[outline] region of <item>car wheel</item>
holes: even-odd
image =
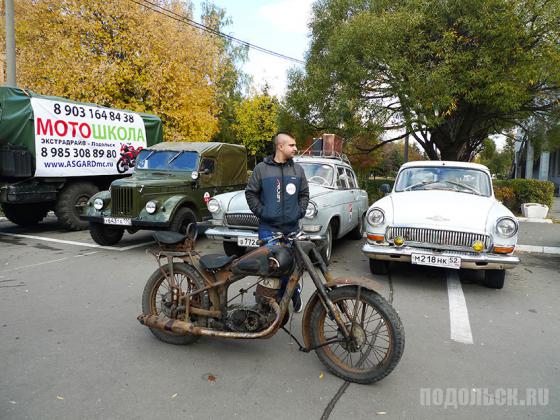
[[[485,273],[485,283],[486,287],[496,289],[502,289],[504,285],[505,275],[505,270],[487,270]]]
[[[325,263],[328,265],[330,264],[332,253],[333,233],[332,222],[328,227],[325,233],[326,236],[325,239],[323,247],[321,249],[320,253]]]
[[[89,222],[90,234],[93,240],[98,244],[104,246],[109,246],[113,245],[117,243],[121,240],[124,233],[124,229],[108,226],[98,223],[93,222]]]
[[[369,265],[371,273],[377,275],[381,275],[388,274],[390,266],[390,261],[369,259]]]
[[[348,237],[351,239],[355,240],[359,240],[363,239],[364,234],[365,230],[365,215],[362,215],[359,220],[358,224],[353,230],[349,232]]]
[[[196,223],[197,219],[195,213],[190,208],[185,207],[178,209],[172,221],[170,225],[170,230],[180,233],[184,235],[187,233],[187,228],[190,223]]]
[[[235,256],[239,257],[245,254],[247,248],[237,245],[237,243],[233,242],[224,241],[223,244],[224,251],[227,256],[231,256],[235,255]]]

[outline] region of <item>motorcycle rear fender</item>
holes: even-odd
[[[351,278],[339,277],[332,280],[325,285],[330,288],[360,286],[379,294],[383,287],[380,283],[371,279],[364,278],[364,277],[355,279]],[[305,347],[310,348],[312,343],[311,336],[311,314],[315,305],[322,305],[318,292],[316,290],[310,298],[307,303],[304,311],[302,323],[302,333]]]

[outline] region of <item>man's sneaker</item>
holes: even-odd
[[[292,298],[294,310],[295,313],[299,313],[302,311],[303,307],[303,306],[300,293],[296,292]]]

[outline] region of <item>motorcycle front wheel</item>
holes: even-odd
[[[347,381],[364,384],[369,384],[380,380],[389,374],[397,365],[404,350],[405,339],[403,326],[395,309],[380,295],[370,290],[362,288],[358,296],[358,287],[349,286],[334,289],[328,294],[341,314],[346,329],[351,332],[351,339],[346,341],[342,332],[335,320],[330,318],[319,300],[311,312],[310,321],[311,335],[313,347],[322,346],[315,350],[318,357],[331,373]],[[329,345],[324,343],[336,340]]]
[[[175,319],[181,316],[181,312],[174,308],[172,300],[172,286],[168,266],[163,266],[166,275],[158,268],[149,278],[145,286],[142,298],[142,309],[144,314],[152,314],[164,319]],[[178,289],[177,292],[180,297],[193,291],[204,287],[204,282],[200,275],[189,265],[182,263],[174,263],[173,267],[174,279]],[[181,345],[193,343],[199,339],[199,336],[191,335],[180,335],[170,332],[150,327],[150,331],[160,340],[167,343]],[[209,309],[209,300],[207,292],[203,292],[192,297],[190,305],[205,309]],[[206,318],[191,315],[189,320],[199,326],[204,327],[207,325]],[[184,310],[182,315],[181,319],[184,319]]]
[[[128,159],[121,157],[117,162],[116,168],[117,168],[118,173],[124,173],[129,170],[130,165]]]

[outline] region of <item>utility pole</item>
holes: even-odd
[[[8,86],[17,87],[16,78],[16,64],[15,41],[14,18],[14,4],[13,0],[5,0],[5,11],[6,43],[6,85]]]

